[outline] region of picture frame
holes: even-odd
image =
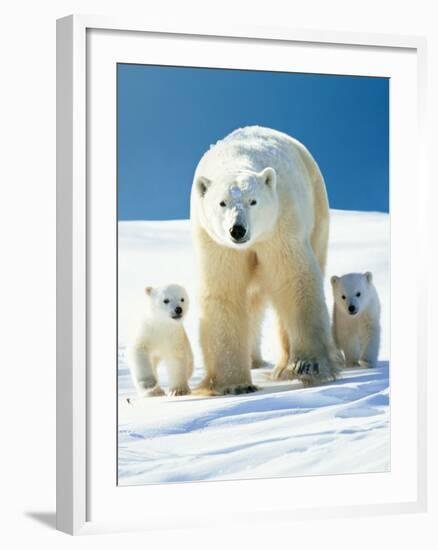
[[[398,435],[393,433],[392,458],[400,463],[388,474],[375,474],[377,484],[365,492],[365,479],[354,489],[354,474],[349,481],[350,489],[340,490],[339,500],[332,494],[343,482],[340,476],[317,480],[313,478],[202,483],[191,485],[192,508],[179,514],[167,506],[168,500],[188,502],[187,485],[117,488],[113,467],[116,448],[114,441],[114,373],[109,368],[101,390],[105,397],[97,396],[94,371],[100,367],[94,352],[98,339],[114,339],[115,331],[109,334],[104,326],[96,332],[91,317],[102,302],[94,303],[92,265],[96,265],[96,239],[106,239],[103,229],[111,227],[114,200],[105,196],[97,210],[93,168],[105,157],[108,170],[115,170],[114,122],[108,121],[108,142],[102,143],[102,154],[90,138],[90,100],[93,88],[104,81],[101,65],[108,73],[110,86],[115,86],[114,56],[124,62],[133,59],[133,45],[124,39],[129,36],[135,48],[166,64],[178,53],[178,64],[184,63],[184,43],[211,43],[210,55],[215,52],[214,62],[221,66],[221,54],[232,55],[249,45],[267,49],[257,62],[276,71],[271,53],[277,48],[299,47],[304,60],[313,47],[324,48],[349,70],[356,60],[365,63],[367,55],[373,57],[369,75],[379,71],[384,75],[387,65],[378,66],[379,57],[392,56],[400,78],[411,69],[406,81],[412,94],[407,101],[409,105],[411,156],[407,174],[414,182],[412,193],[416,206],[410,214],[414,222],[410,231],[417,244],[398,238],[398,221],[394,218],[391,242],[392,309],[397,307],[397,293],[403,277],[397,269],[407,248],[419,259],[425,257],[426,221],[422,215],[426,203],[424,127],[425,113],[425,40],[419,37],[343,33],[279,28],[205,28],[151,27],[146,23],[118,18],[72,15],[57,21],[57,529],[72,534],[164,528],[171,526],[209,526],[217,521],[242,522],[281,519],[307,519],[425,511],[427,501],[426,442],[426,329],[424,316],[416,315],[427,302],[426,279],[415,260],[403,276],[417,281],[416,291],[408,305],[415,336],[405,358],[393,352],[392,417],[395,430],[403,426],[404,438],[409,444],[404,457],[397,445]],[[404,178],[393,154],[391,164],[391,198],[395,213],[402,215],[411,204],[402,192]],[[411,382],[412,405],[409,412],[397,406],[398,393],[405,396],[403,386],[409,377]],[[286,485],[301,496],[311,484],[312,494],[298,506],[285,492]],[[203,512],[199,503],[212,498],[217,505],[214,516]],[[401,118],[392,118],[391,137],[405,123]],[[141,499],[143,513],[135,516],[128,505],[137,506]],[[258,502],[257,495],[261,490],[269,497],[266,502]],[[140,43],[145,36],[155,41],[144,48]],[[409,143],[399,142],[399,153],[406,152]],[[319,490],[322,494],[332,493],[331,499],[315,496]],[[103,118],[93,119],[93,129],[102,122]],[[108,56],[101,63],[95,52]],[[406,333],[394,327],[400,339]],[[416,367],[408,370],[408,358]],[[114,277],[109,277],[109,285],[115,285]],[[111,241],[117,232],[108,231]],[[399,96],[391,96],[395,104]],[[256,61],[249,47],[248,54]],[[96,215],[102,216],[98,225]]]

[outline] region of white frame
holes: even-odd
[[[121,520],[115,523],[87,521],[87,248],[86,97],[86,33],[88,29],[152,32],[156,33],[307,42],[415,49],[417,54],[420,139],[425,115],[425,39],[415,37],[361,34],[264,28],[246,28],[234,27],[229,29],[199,28],[180,29],[173,27],[152,28],[139,22],[91,16],[70,16],[57,21],[57,282],[57,529],[73,534],[112,530],[145,529],[149,527],[145,522]],[[426,368],[418,372],[418,498],[414,502],[373,506],[360,506],[312,510],[311,517],[422,511],[426,509]],[[426,366],[426,326],[419,326],[418,363]],[[419,181],[424,181],[424,144],[419,142]],[[418,282],[421,297],[420,310],[427,303],[425,275]],[[294,518],[310,517],[309,510],[294,510]],[[425,234],[425,219],[420,217],[422,225],[419,229]],[[421,197],[423,208],[425,193],[423,187]],[[419,318],[424,325],[425,319],[421,314]]]

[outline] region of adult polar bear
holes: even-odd
[[[335,377],[340,359],[332,341],[328,313],[324,298],[323,279],[328,245],[329,211],[324,181],[316,162],[302,144],[285,134],[272,129],[254,126],[236,130],[207,150],[196,168],[191,197],[191,217],[200,270],[200,341],[207,373],[201,387],[204,392],[216,394],[253,392],[257,389],[252,383],[250,368],[260,362],[259,337],[262,314],[267,302],[271,303],[277,315],[281,353],[273,374],[274,378],[287,377],[300,379],[306,384],[317,383]]]

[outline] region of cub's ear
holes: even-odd
[[[339,279],[339,277],[334,275],[335,276],[332,276],[330,280],[333,287],[334,286],[335,286]]]
[[[373,282],[372,281],[372,273],[370,272],[366,272],[365,275],[366,278],[369,283]]]
[[[206,193],[212,182],[207,178],[203,176],[198,176],[195,183],[198,192],[200,196],[200,197],[204,197]]]
[[[149,286],[145,288],[145,291],[146,295],[150,296],[152,292],[153,288],[154,287]]]
[[[271,189],[274,190],[276,186],[276,179],[277,179],[275,170],[270,167],[268,167],[258,174],[258,178],[266,185]]]

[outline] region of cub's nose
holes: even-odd
[[[354,305],[351,305],[348,307],[348,311],[351,313],[349,314],[354,314],[356,311],[356,309]]]
[[[179,315],[181,314],[183,310],[182,309],[180,306],[177,306],[175,309],[175,313]]]
[[[246,228],[241,225],[237,224],[230,229],[230,231],[231,237],[236,241],[241,241],[244,237],[246,234]]]

